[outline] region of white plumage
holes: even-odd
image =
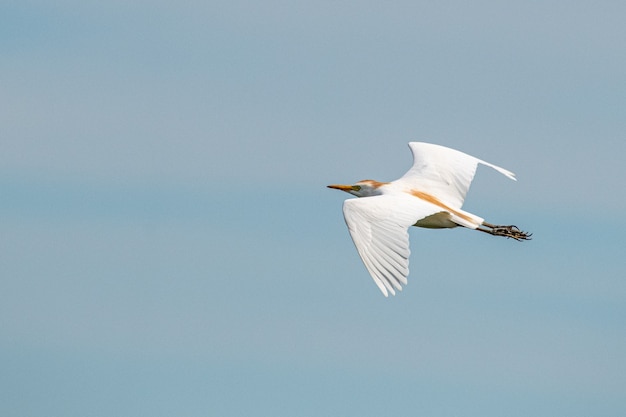
[[[408,229],[412,225],[430,228],[449,228],[461,226],[519,240],[529,239],[530,235],[520,231],[514,226],[497,226],[487,223],[480,217],[462,210],[462,205],[479,163],[490,167],[514,180],[515,176],[512,172],[459,151],[438,145],[413,141],[409,145],[415,161],[409,171],[400,179],[387,183],[370,180],[360,181],[353,185],[329,185],[328,187],[342,190],[361,198],[345,200],[343,207],[344,217],[353,241],[361,258],[381,292],[386,296],[390,293],[395,296],[395,290],[402,290],[402,286],[407,284],[410,251]]]

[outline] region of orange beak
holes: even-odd
[[[327,187],[329,188],[341,190],[347,192],[349,192],[353,190],[353,186],[351,185],[342,185],[334,184],[332,185],[328,185]]]

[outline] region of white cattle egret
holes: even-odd
[[[377,286],[385,296],[402,290],[402,285],[407,283],[410,250],[408,228],[414,226],[429,228],[452,228],[461,226],[498,236],[502,236],[520,241],[530,239],[531,235],[520,230],[515,226],[500,226],[487,223],[483,218],[460,209],[479,163],[491,167],[511,179],[516,180],[514,174],[507,170],[456,150],[430,143],[410,142],[409,146],[414,158],[413,166],[403,177],[391,182],[380,182],[372,180],[362,180],[353,185],[328,185],[329,188],[338,189],[363,198],[346,200],[343,205],[344,218],[357,251]]]

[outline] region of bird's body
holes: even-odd
[[[339,189],[361,198],[345,200],[343,208],[345,220],[354,243],[360,256],[375,282],[384,295],[395,294],[395,290],[402,290],[402,285],[407,285],[408,268],[410,251],[409,247],[408,228],[414,226],[429,228],[452,228],[460,226],[518,240],[530,239],[530,235],[520,231],[514,226],[496,226],[485,222],[483,218],[465,211],[461,208],[478,164],[486,165],[514,180],[514,173],[456,150],[437,145],[413,141],[409,145],[414,157],[413,167],[402,177],[392,182],[380,182],[372,180],[362,180],[353,185],[328,185],[329,188]]]

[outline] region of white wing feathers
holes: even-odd
[[[413,154],[414,162],[410,170],[402,177],[392,183],[395,187],[381,189],[382,195],[346,200],[343,207],[344,217],[353,241],[361,258],[376,284],[386,297],[390,293],[394,296],[396,290],[400,291],[407,282],[410,250],[408,228],[419,220],[431,215],[442,212],[442,208],[416,197],[407,192],[397,190],[415,190],[427,193],[454,210],[450,215],[451,220],[467,227],[474,227],[482,222],[481,218],[462,211],[461,208],[479,163],[491,167],[511,179],[516,180],[514,174],[507,170],[456,150],[437,145],[419,142],[410,142],[409,146]],[[459,212],[473,218],[475,222],[469,222],[457,217]]]
[[[398,181],[405,183],[414,189],[427,190],[431,194],[455,208],[461,208],[479,163],[491,167],[511,179],[515,180],[515,174],[505,169],[456,150],[438,145],[420,142],[410,142],[409,146],[413,154],[414,162],[412,168]]]
[[[345,200],[343,207],[344,217],[353,241],[361,258],[376,284],[386,297],[390,293],[395,296],[395,290],[402,291],[402,286],[407,284],[410,249],[409,242],[408,228],[418,220],[437,212],[433,206],[407,194],[406,196],[398,195],[384,195]]]

